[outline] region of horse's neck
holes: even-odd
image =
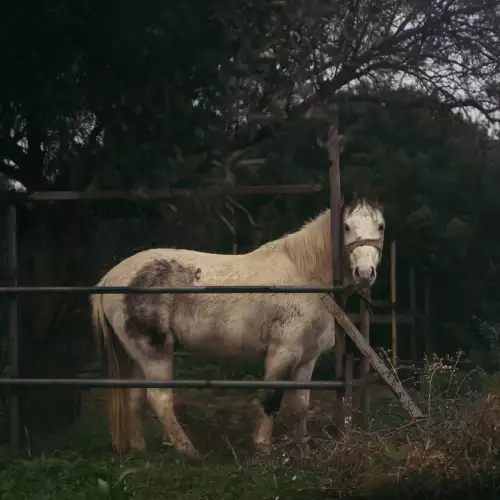
[[[304,225],[302,229],[283,238],[281,241],[284,250],[290,259],[298,269],[308,280],[327,284],[331,283],[332,277],[332,258],[330,232],[331,233],[329,210],[321,214],[312,221]]]

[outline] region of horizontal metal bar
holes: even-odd
[[[0,387],[22,387],[59,386],[70,387],[68,386],[95,388],[184,388],[202,389],[204,388],[217,389],[317,389],[330,390],[343,388],[345,384],[341,381],[315,381],[307,382],[285,381],[229,380],[138,380],[129,379],[125,380],[117,379],[68,379],[0,378]],[[363,383],[362,379],[351,381],[355,386]]]
[[[158,294],[162,293],[173,294],[191,294],[214,293],[225,294],[234,293],[238,294],[251,293],[332,293],[336,291],[342,291],[345,287],[321,286],[285,286],[263,285],[261,286],[199,286],[177,287],[153,287],[147,288],[120,286],[92,286],[88,287],[82,286],[38,286],[21,286],[17,287],[7,286],[0,287],[0,294],[47,293],[70,293],[103,294]]]
[[[370,316],[370,324],[388,324],[392,323],[392,314],[380,314],[372,313]],[[396,319],[398,324],[407,324],[411,323],[412,315],[402,314],[397,314]],[[361,317],[360,313],[346,313],[353,323],[360,323]]]
[[[100,200],[120,200],[143,201],[162,200],[176,198],[192,198],[198,196],[202,197],[235,196],[273,195],[286,194],[310,194],[322,192],[325,188],[322,184],[293,184],[291,185],[267,185],[225,186],[207,186],[195,188],[149,189],[138,189],[130,191],[110,190],[95,191],[91,190],[85,191],[63,191],[59,190],[39,192],[3,191],[0,195],[0,201],[14,202],[33,201],[41,202],[50,201]]]

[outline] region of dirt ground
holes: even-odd
[[[238,451],[247,451],[253,449],[252,436],[260,410],[255,391],[194,390],[184,389],[175,391],[175,402],[177,417],[194,444],[201,453],[215,453],[224,455]],[[337,434],[336,413],[338,406],[335,401],[336,395],[334,391],[311,391],[311,400],[308,424],[310,434],[313,439],[328,439]],[[277,418],[274,434],[274,443],[279,444],[288,441],[295,420],[286,407]],[[85,393],[83,419],[86,412],[102,411],[105,420],[105,390],[97,389]],[[353,417],[359,416],[359,394],[354,390],[352,409]],[[384,387],[372,386],[372,398],[388,392]],[[148,439],[148,448],[155,448],[159,445],[168,447],[168,441],[152,443]],[[152,413],[147,408],[143,420],[156,420]]]

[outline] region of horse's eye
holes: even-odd
[[[344,228],[345,232],[349,232],[350,230],[350,228],[348,224],[344,224]]]
[[[380,223],[382,224],[379,224],[378,228],[379,232],[383,232],[385,228],[384,224]]]

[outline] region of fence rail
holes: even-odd
[[[75,378],[71,379],[27,378],[1,378],[0,387],[35,387],[44,386],[102,388],[168,388],[215,389],[301,389],[324,390],[336,390],[345,387],[346,383],[342,381],[312,381],[308,382],[286,381],[238,380],[165,380],[123,379]],[[371,380],[358,379],[347,382],[353,385],[360,385],[371,382]]]
[[[325,184],[310,184],[274,185],[214,186],[207,186],[196,188],[149,189],[143,188],[128,191],[122,190],[116,190],[58,191],[31,192],[11,191],[1,191],[0,196],[0,202],[8,202],[6,203],[33,201],[39,202],[62,201],[72,201],[87,200],[91,201],[102,200],[123,200],[142,201],[165,200],[175,198],[211,197],[230,196],[246,196],[292,194],[312,194],[321,192],[325,190]]]
[[[213,293],[228,294],[265,293],[331,293],[344,290],[344,286],[310,286],[306,285],[298,286],[280,286],[270,285],[248,286],[220,286],[198,286],[176,287],[154,287],[146,288],[123,286],[90,286],[92,287],[81,286],[0,286],[0,294],[53,293],[74,293],[97,294],[158,294],[162,293],[175,294],[194,294]]]

